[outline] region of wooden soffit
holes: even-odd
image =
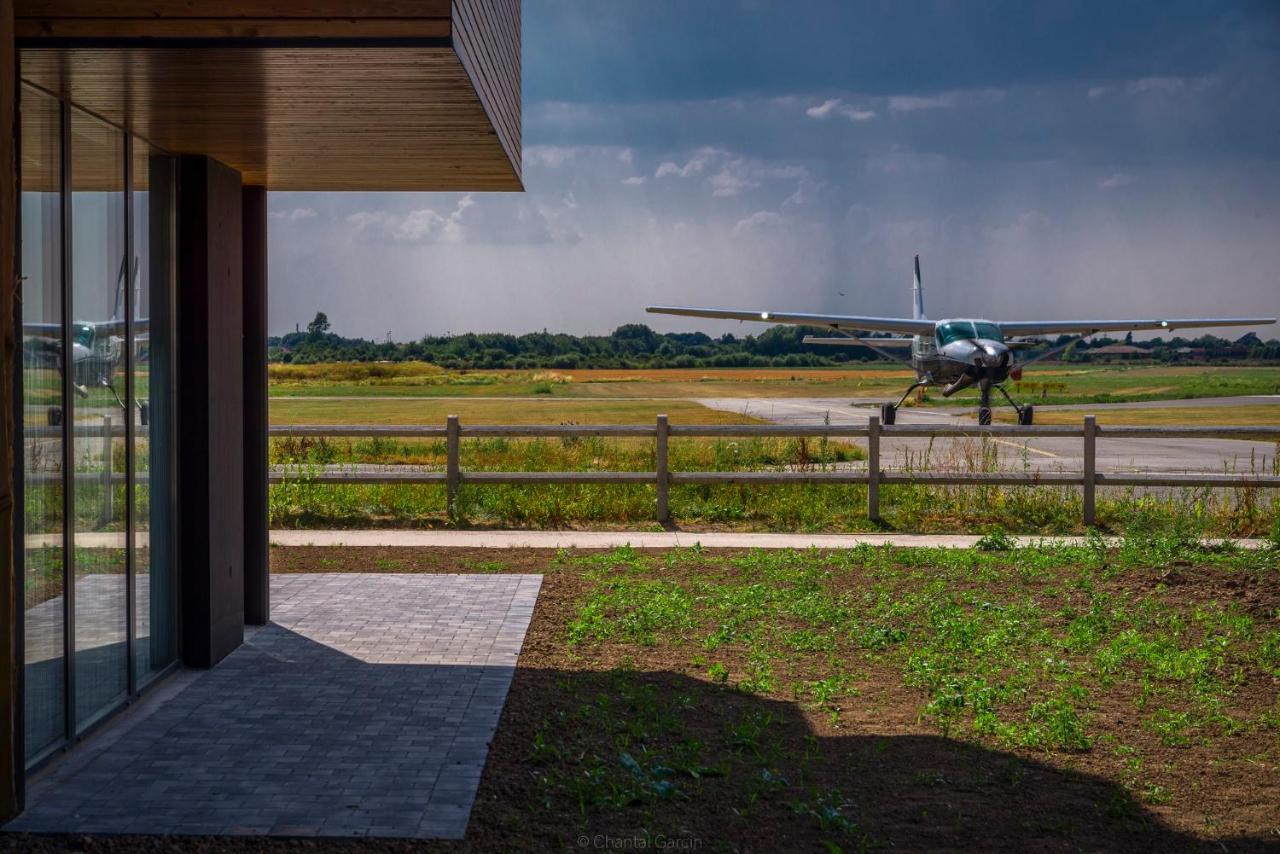
[[[22,78],[174,153],[207,154],[241,171],[244,182],[279,190],[520,190],[520,0],[148,0],[16,0],[16,22]]]

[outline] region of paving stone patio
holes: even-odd
[[[272,622],[211,671],[185,676],[188,683],[169,698],[145,702],[28,785],[28,810],[5,829],[37,832],[461,838],[542,580],[538,575],[435,575],[331,573],[278,575],[272,578]]]

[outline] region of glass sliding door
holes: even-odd
[[[173,528],[174,348],[173,312],[175,167],[173,158],[135,140],[131,154],[133,278],[130,292],[133,322],[131,326],[133,447],[131,456],[133,469],[132,516],[134,527],[131,542],[135,583],[134,654],[139,685],[176,660],[176,557]]]
[[[178,661],[176,517],[175,312],[176,168],[174,158],[45,93],[23,85],[20,107],[21,135],[22,413],[22,528],[25,757],[28,767],[70,742]]]
[[[125,699],[129,689],[127,564],[123,479],[126,451],[124,420],[127,416],[122,361],[125,354],[123,308],[128,281],[126,259],[124,133],[74,108],[70,109],[71,281],[72,354],[68,379],[72,381],[72,464],[74,487],[72,578],[75,718],[77,729],[84,729]]]
[[[27,758],[36,757],[59,743],[66,734],[66,680],[64,517],[62,406],[63,280],[62,276],[61,105],[51,97],[24,86],[21,103],[21,163],[22,377],[23,551],[24,569],[25,747]]]

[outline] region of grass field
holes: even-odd
[[[466,850],[564,849],[580,838],[696,840],[702,850],[1261,850],[1280,841],[1280,591],[1280,567],[1271,551],[1205,550],[1175,539],[1142,537],[1109,549],[1102,544],[1004,551],[998,537],[973,550],[909,550],[865,547],[841,551],[533,553],[529,551],[272,549],[272,571],[538,572],[544,583],[472,813]]]
[[[458,414],[463,423],[516,425],[539,424],[651,424],[659,412],[666,412],[674,423],[703,424],[758,423],[753,419],[727,412],[712,410],[695,403],[678,400],[564,400],[542,397],[531,397],[527,399],[398,399],[348,400],[278,399],[270,401],[270,415],[272,424],[418,424],[442,426],[449,414]]]
[[[815,397],[897,397],[911,380],[912,372],[898,365],[863,365],[849,369],[735,369],[448,372],[422,363],[376,364],[272,365],[270,371],[272,397],[346,396],[367,397],[547,396],[580,398]],[[1280,367],[1162,366],[1080,366],[1053,364],[1028,368],[1025,380],[1030,384],[1020,396],[1041,403],[1111,402],[1280,393]],[[936,392],[929,399],[929,405],[972,405],[969,394],[945,402]]]
[[[567,375],[451,374],[427,365],[274,366],[273,381],[306,394],[272,398],[270,415],[274,424],[443,424],[447,415],[457,413],[465,424],[651,424],[658,413],[668,413],[673,423],[750,423],[753,419],[679,399],[691,387],[703,394],[772,395],[778,387],[804,386],[803,395],[830,394],[839,384],[902,382],[886,370],[794,372],[756,371],[593,371]],[[271,487],[271,522],[278,527],[435,526],[653,528],[654,488],[634,485],[463,486],[455,516],[446,516],[443,486],[318,484],[305,481],[316,465],[410,464],[444,469],[444,443],[359,440],[275,440],[272,445],[272,463],[292,467],[296,480]],[[685,529],[839,531],[896,530],[925,532],[972,531],[998,525],[1020,533],[1066,534],[1080,532],[1081,499],[1077,488],[891,486],[882,491],[883,527],[865,519],[866,489],[860,486],[675,486],[670,494],[673,518]],[[1262,490],[1171,490],[1154,494],[1112,489],[1100,492],[1099,521],[1104,530],[1123,531],[1144,525],[1163,530],[1193,530],[1216,536],[1255,536],[1272,530],[1279,501]],[[523,471],[653,471],[652,440],[464,440],[463,469]],[[851,446],[817,440],[723,441],[683,439],[672,443],[674,471],[802,470],[857,463],[863,452]],[[1064,369],[1044,371],[1079,389],[1087,382],[1108,396],[1180,395],[1191,391],[1260,390],[1279,373],[1274,369],[1229,369],[1221,386],[1208,387],[1203,372],[1184,369]],[[1107,410],[1102,424],[1280,424],[1280,406],[1260,405],[1234,408],[1170,407]],[[974,442],[951,448],[951,459],[931,463],[975,472],[1019,463],[1007,454],[997,461],[993,443]],[[1079,424],[1084,411],[1039,409],[1038,424]],[[370,397],[351,399],[335,394],[352,381]]]

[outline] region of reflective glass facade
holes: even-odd
[[[35,762],[112,712],[176,659],[176,601],[173,496],[173,361],[174,159],[92,116],[25,86],[21,103],[22,144],[23,405],[25,732],[27,763]]]

